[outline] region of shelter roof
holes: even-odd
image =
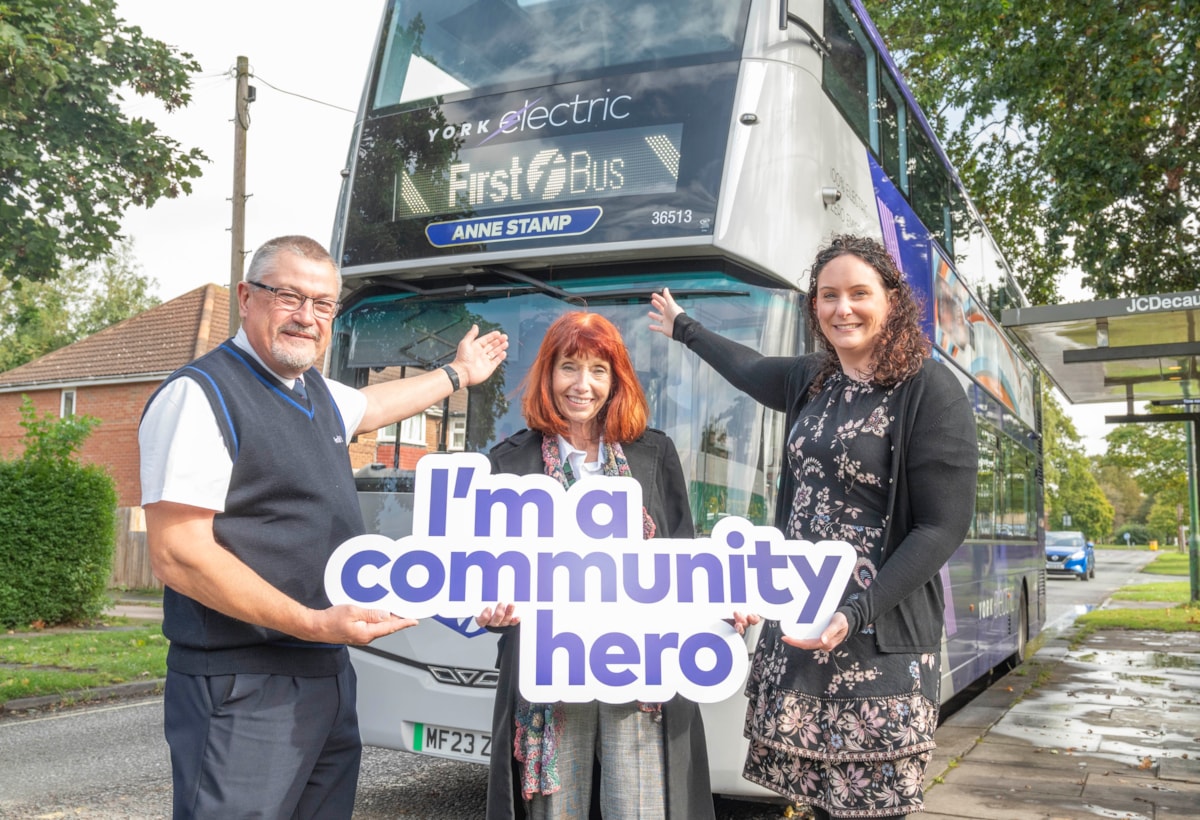
[[[1200,411],[1200,290],[1185,292],[1003,310],[1000,321],[1027,346],[1071,404],[1126,402],[1132,415],[1134,403],[1147,401]]]

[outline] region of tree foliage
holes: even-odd
[[[1180,514],[1186,524],[1189,516],[1187,465],[1187,430],[1185,422],[1121,424],[1107,434],[1108,449],[1101,461],[1105,469],[1111,467],[1124,471],[1134,478],[1147,497],[1150,505],[1145,520],[1152,537],[1166,541],[1176,536]],[[1171,412],[1174,408],[1149,407],[1151,413]]]
[[[1102,457],[1093,459],[1093,467],[1098,477],[1098,481],[1102,490],[1114,509],[1114,531],[1119,531],[1127,522],[1143,521],[1148,507],[1146,498],[1136,480],[1127,470],[1111,464],[1104,464]]]
[[[0,276],[0,372],[16,367],[157,305],[159,300],[152,294],[156,281],[143,275],[134,258],[131,243],[117,245],[112,253],[94,264],[69,264],[55,281],[19,280],[11,283]]]
[[[1082,440],[1072,421],[1047,385],[1043,381],[1042,388],[1042,408],[1043,412],[1042,441],[1044,461],[1044,478],[1048,495],[1060,482],[1060,475],[1067,465],[1067,454],[1072,452],[1083,453]]]
[[[0,275],[10,281],[52,279],[66,260],[94,260],[108,252],[119,233],[120,220],[129,206],[149,206],[159,199],[188,193],[205,157],[198,149],[186,150],[144,118],[128,116],[119,108],[127,93],[155,97],[169,110],[188,104],[189,74],[201,68],[190,56],[145,35],[116,16],[115,0],[64,3],[59,0],[2,0],[0,10]]]
[[[1043,449],[1044,459],[1046,528],[1081,530],[1091,539],[1106,539],[1112,532],[1114,510],[1098,483],[1090,461],[1084,451],[1081,439],[1073,423],[1048,388],[1043,387]],[[1070,514],[1071,526],[1063,526],[1063,514]]]
[[[1147,529],[1163,544],[1174,542],[1181,546],[1179,539],[1180,524],[1188,524],[1190,520],[1186,498],[1186,481],[1181,481],[1172,499],[1167,492],[1157,497],[1147,516]]]
[[[1134,477],[1145,494],[1153,499],[1167,491],[1182,478],[1186,483],[1187,459],[1185,422],[1120,424],[1106,434],[1108,449],[1101,463],[1126,470]],[[1173,408],[1149,407],[1150,413],[1170,412]]]
[[[1048,529],[1062,528],[1082,531],[1092,540],[1107,540],[1113,531],[1114,509],[1105,496],[1090,468],[1090,463],[1086,456],[1079,452],[1067,453],[1065,469],[1060,472],[1060,481],[1048,503]],[[1061,527],[1063,513],[1071,516],[1071,526]]]
[[[20,409],[21,419],[20,425],[25,432],[22,437],[23,450],[21,460],[27,464],[42,464],[65,465],[73,462],[84,442],[99,423],[99,419],[89,416],[72,416],[56,418],[48,413],[38,418],[31,399],[25,395]]]
[[[1139,293],[1192,290],[1200,279],[1200,7],[1192,0],[1114,0],[1098,3],[1057,0],[1028,4],[1003,0],[896,0],[887,3],[865,0],[867,10],[882,33],[982,215],[1013,265],[1017,278],[1035,303],[1057,302],[1057,282],[1068,263],[1083,271],[1083,281],[1100,299]]]

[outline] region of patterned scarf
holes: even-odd
[[[531,704],[518,693],[515,714],[514,752],[516,760],[522,764],[521,779],[523,798],[527,801],[535,794],[552,795],[561,789],[561,780],[558,768],[558,746],[564,724],[562,703]],[[557,480],[568,489],[576,479],[569,464],[561,455],[557,436],[543,434],[542,451],[546,474]],[[603,475],[633,476],[619,443],[602,442],[600,452]],[[656,525],[643,506],[643,537],[649,540],[656,533]],[[639,704],[642,711],[661,712],[661,704]]]

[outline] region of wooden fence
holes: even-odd
[[[118,507],[118,528],[112,572],[109,582],[109,589],[162,589],[162,584],[154,576],[151,569],[146,539],[144,510],[140,507]]]

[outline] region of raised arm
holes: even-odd
[[[652,293],[651,298],[651,304],[654,309],[648,314],[651,320],[649,329],[663,334],[669,339],[674,339],[674,323],[676,318],[684,314],[683,310],[673,298],[668,288],[663,288],[662,293]]]
[[[796,368],[798,359],[794,357],[768,357],[749,347],[727,339],[703,327],[698,321],[688,316],[672,297],[668,289],[664,288],[662,292],[651,295],[650,329],[684,344],[698,355],[732,385],[768,408],[781,411],[786,410],[790,397],[789,390],[794,388],[790,378]]]

